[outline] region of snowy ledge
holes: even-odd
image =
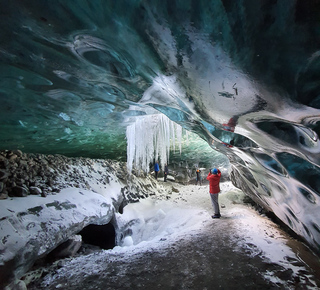
[[[45,199],[39,196],[30,196],[27,198],[14,198],[1,201],[0,206],[0,231],[1,235],[0,246],[0,285],[4,285],[12,279],[19,278],[31,267],[35,260],[47,254],[60,244],[89,224],[95,224],[99,225],[109,223],[114,215],[119,206],[120,196],[106,197],[88,190],[72,188],[62,190],[58,195],[47,196]]]

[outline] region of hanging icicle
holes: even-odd
[[[137,169],[141,169],[148,173],[149,171],[149,164],[158,159],[163,169],[165,164],[169,162],[170,147],[171,148],[175,149],[176,141],[179,145],[180,152],[181,154],[181,149],[182,133],[183,131],[181,126],[173,122],[167,117],[161,114],[157,114],[155,115],[147,115],[136,119],[135,123],[127,127],[126,131],[127,145],[127,167],[129,172],[131,172],[134,166]]]

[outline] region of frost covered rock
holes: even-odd
[[[78,236],[73,236],[90,224],[103,225],[109,224],[116,212],[122,212],[123,207],[151,195],[160,195],[166,192],[165,188],[151,176],[138,177],[133,174],[129,175],[125,163],[106,160],[95,160],[84,158],[69,158],[59,155],[48,155],[16,154],[15,162],[8,161],[7,156],[14,156],[3,150],[0,154],[7,163],[8,178],[1,194],[0,199],[5,199],[0,201],[0,244],[0,288],[5,285],[18,279],[30,268],[37,259],[42,258],[53,251],[58,251],[54,254],[58,257],[72,255],[77,251],[81,244]],[[12,196],[7,199],[6,189],[12,195],[15,190],[22,195],[30,190],[30,195],[22,197]],[[54,250],[59,246],[65,248],[62,250]],[[53,192],[58,188],[60,192]]]
[[[0,206],[1,217],[0,222],[0,230],[2,238],[0,242],[0,286],[3,286],[16,278],[20,278],[33,264],[37,259],[46,255],[54,249],[60,244],[66,241],[72,236],[89,224],[95,224],[99,225],[109,223],[113,216],[121,201],[121,196],[114,193],[105,197],[100,194],[85,190],[71,189],[65,189],[57,196],[47,196],[46,200],[38,196],[30,196],[23,201],[18,203],[15,198],[1,201]],[[79,245],[76,238],[71,252],[73,253]]]
[[[28,189],[30,189],[30,194],[38,195],[42,193],[42,192],[41,188],[34,186],[32,186]]]
[[[0,180],[4,180],[7,179],[8,175],[9,176],[8,172],[2,169],[0,171]]]
[[[28,195],[29,191],[26,187],[22,186],[14,186],[11,191],[10,196],[20,197],[24,197]]]
[[[62,189],[66,187],[75,187],[93,190],[96,186],[95,177],[99,175],[97,178],[100,185],[107,185],[118,175],[123,176],[126,180],[126,170],[123,166],[115,165],[118,163],[105,160],[92,160],[88,158],[70,158],[60,155],[27,154],[20,152],[4,150],[0,152],[0,183],[0,193],[2,198],[6,198],[8,192],[9,196],[24,197],[30,194],[39,194],[43,197],[57,193]]]
[[[175,181],[175,177],[171,175],[168,175],[167,178],[168,181]]]
[[[50,257],[54,259],[61,258],[63,258],[73,256],[77,253],[80,248],[82,244],[82,239],[81,235],[73,235],[75,236],[71,236],[68,240],[61,244],[50,253]]]

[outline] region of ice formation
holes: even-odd
[[[176,141],[181,154],[181,145],[182,133],[183,131],[181,126],[171,121],[169,118],[162,114],[155,114],[153,115],[147,115],[136,118],[135,122],[127,127],[126,131],[127,145],[127,163],[128,171],[131,172],[134,164],[134,168],[144,170],[145,172],[149,172],[151,163],[158,161],[162,168],[169,162],[170,150],[175,151]]]

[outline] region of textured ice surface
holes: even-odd
[[[133,124],[128,126],[126,130],[127,146],[127,166],[129,171],[132,171],[133,163],[135,168],[143,169],[145,172],[149,172],[149,165],[160,159],[159,164],[161,164],[163,169],[166,163],[168,163],[170,155],[170,149],[173,148],[173,153],[175,150],[175,143],[177,138],[180,153],[181,153],[182,127],[171,121],[169,118],[162,114],[158,114],[154,115],[147,115],[136,119],[136,120]]]
[[[21,149],[26,152],[61,153],[66,155],[126,159],[125,130],[135,116],[148,114],[150,107],[166,115],[173,121],[207,141],[213,149],[225,154],[231,162],[234,182],[248,194],[273,211],[290,227],[318,249],[320,244],[319,177],[319,133],[320,129],[319,66],[319,4],[315,1],[296,0],[280,1],[134,1],[84,1],[15,0],[0,2],[0,39],[0,97],[1,103],[0,126],[0,149]]]

